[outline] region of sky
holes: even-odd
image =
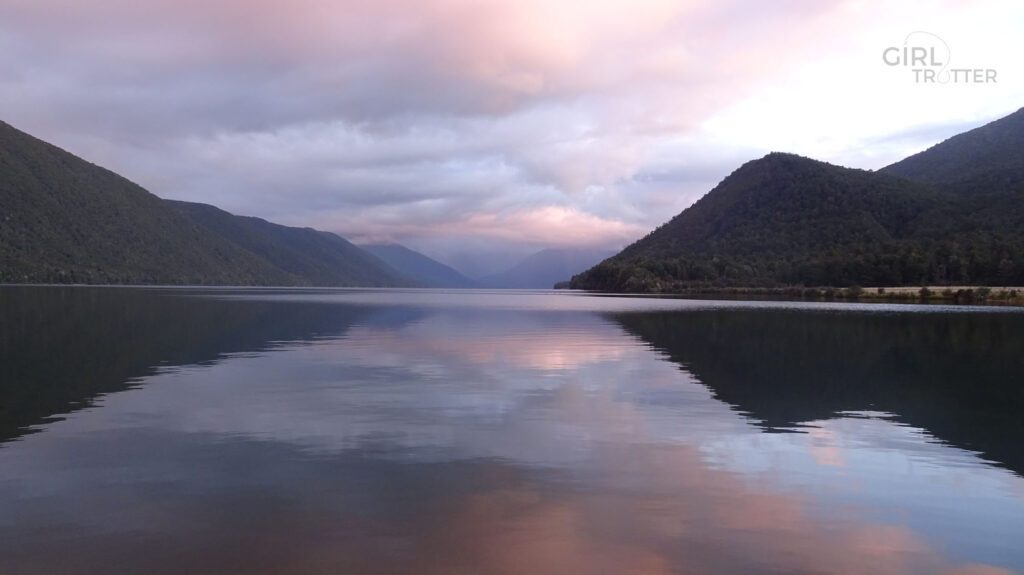
[[[771,151],[791,152],[851,167],[875,169],[1024,106],[1024,83],[1018,57],[1024,53],[1024,3],[1017,1],[960,1],[452,0],[0,0],[0,119],[127,177],[162,197],[216,204],[235,213],[332,231],[358,242],[397,241],[449,262],[556,247],[621,248],[689,206],[740,165]],[[904,45],[936,49],[938,62],[953,68],[995,70],[995,83],[920,83],[909,66],[886,64],[885,49]]]

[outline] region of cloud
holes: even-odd
[[[292,224],[315,225],[347,235],[429,243],[440,237],[462,243],[467,236],[527,246],[578,245],[617,247],[670,218],[728,174],[737,163],[776,148],[791,148],[824,158],[884,163],[897,153],[920,144],[921,138],[887,147],[866,160],[849,152],[859,144],[950,119],[913,115],[894,129],[891,110],[881,127],[847,111],[864,89],[860,80],[880,70],[847,67],[816,84],[806,74],[836,61],[876,64],[856,38],[884,42],[884,30],[912,26],[914,15],[878,2],[818,2],[795,0],[772,6],[700,0],[485,0],[345,0],[169,0],[82,2],[70,0],[7,0],[0,8],[0,103],[7,121],[125,175],[162,196],[215,203],[227,209]],[[942,5],[949,19],[988,13],[991,20],[1010,5]],[[1004,84],[1001,98],[953,118],[967,122],[1001,109],[1020,86]],[[977,103],[985,93],[959,94]],[[828,125],[829,139],[813,138]],[[914,104],[905,97],[896,113]]]

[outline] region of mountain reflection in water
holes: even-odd
[[[753,573],[1000,573],[1024,571],[1024,484],[1021,455],[1024,313],[907,307],[693,302],[540,293],[331,290],[224,290],[0,287],[0,293],[0,573]]]

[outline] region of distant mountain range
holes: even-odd
[[[254,217],[237,216],[210,205],[186,202],[165,200],[175,209],[224,239],[256,255],[304,283],[320,286],[375,286],[379,287],[416,285],[416,281],[369,253],[335,234],[308,228],[287,227]]]
[[[958,136],[876,172],[850,169],[788,154],[773,153],[740,167],[691,207],[618,254],[573,278],[572,288],[628,292],[663,292],[702,287],[803,285],[808,286],[892,286],[934,284],[1024,285],[1024,109],[1004,118]]]
[[[307,228],[286,227],[255,218],[237,216],[208,205],[163,200],[126,179],[0,122],[0,283],[77,283],[239,285],[405,286],[416,284],[377,258],[336,235]]]
[[[610,250],[582,249],[545,249],[529,256],[509,269],[501,273],[480,278],[478,281],[481,286],[492,288],[542,289],[551,289],[556,283],[568,281],[575,274],[587,269],[612,254]]]
[[[428,257],[423,254],[398,244],[373,244],[359,246],[364,250],[372,254],[406,277],[412,279],[419,287],[446,288],[465,288],[478,287],[478,284],[453,268]]]
[[[543,249],[518,261],[503,272],[477,277],[473,277],[405,246],[391,243],[360,245],[362,249],[372,254],[420,287],[445,288],[530,289],[551,289],[556,283],[568,281],[573,275],[587,269],[613,253],[609,250],[583,249]]]

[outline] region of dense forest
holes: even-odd
[[[0,122],[0,283],[173,284],[212,285],[303,285],[382,286],[411,285],[410,281],[372,255],[336,235],[309,229],[280,226],[260,219],[235,216],[211,206],[167,202],[126,179]]]
[[[653,292],[709,287],[972,285],[1024,285],[1024,112],[1020,112],[959,136],[877,172],[849,169],[793,155],[774,153],[743,165],[687,210],[619,253],[572,279],[573,288],[628,292]]]

